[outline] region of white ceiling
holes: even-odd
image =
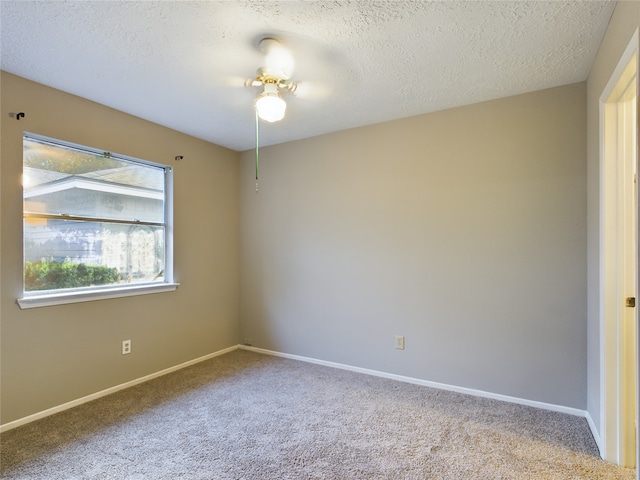
[[[255,45],[260,38],[275,35],[292,48],[295,60],[294,80],[306,80],[315,88],[312,98],[286,97],[288,108],[284,121],[260,126],[260,144],[268,145],[586,80],[615,5],[612,1],[247,1],[0,1],[1,69],[238,151],[255,147],[254,99],[260,90],[243,86],[244,79],[254,77],[263,57]]]

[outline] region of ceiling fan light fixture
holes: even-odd
[[[258,115],[262,119],[268,122],[275,122],[283,119],[285,114],[286,106],[286,102],[282,99],[277,90],[277,86],[267,84],[263,93],[257,98],[255,105]],[[272,88],[266,88],[268,87],[274,87]]]

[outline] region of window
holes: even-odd
[[[23,194],[24,296],[17,302],[24,308],[169,290],[173,290],[170,226],[172,171],[166,166],[26,133],[23,138]]]

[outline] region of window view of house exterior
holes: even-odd
[[[91,289],[96,287],[165,282],[166,182],[165,168],[103,152],[25,134],[23,141],[24,255],[24,293],[49,293],[74,289]]]

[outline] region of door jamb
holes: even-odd
[[[620,368],[618,342],[618,311],[621,301],[617,287],[617,220],[616,204],[612,205],[605,201],[611,194],[615,195],[618,184],[617,162],[612,163],[606,160],[616,156],[609,141],[605,142],[605,136],[610,126],[605,123],[605,115],[612,106],[608,101],[630,63],[635,59],[635,71],[636,103],[638,99],[638,58],[639,50],[637,29],[619,61],[599,99],[600,111],[599,135],[600,139],[600,261],[600,370],[601,374],[600,391],[600,410],[601,454],[604,459],[618,464],[629,460],[622,457],[622,448],[620,444],[621,422],[619,417],[620,393],[619,377]],[[638,378],[640,370],[636,364],[636,384],[640,385]],[[640,402],[636,402],[637,406],[636,418],[639,418]],[[638,214],[640,210],[636,209],[636,226],[638,223]],[[638,324],[638,307],[634,315]],[[640,443],[636,438],[636,449],[640,447]],[[636,351],[640,344],[636,338]],[[638,476],[640,480],[640,469],[636,469]],[[638,248],[636,244],[636,259],[638,254]],[[638,136],[636,131],[636,151]],[[636,450],[636,460],[640,458]],[[639,124],[636,117],[636,129]],[[613,230],[616,234],[612,237]]]

